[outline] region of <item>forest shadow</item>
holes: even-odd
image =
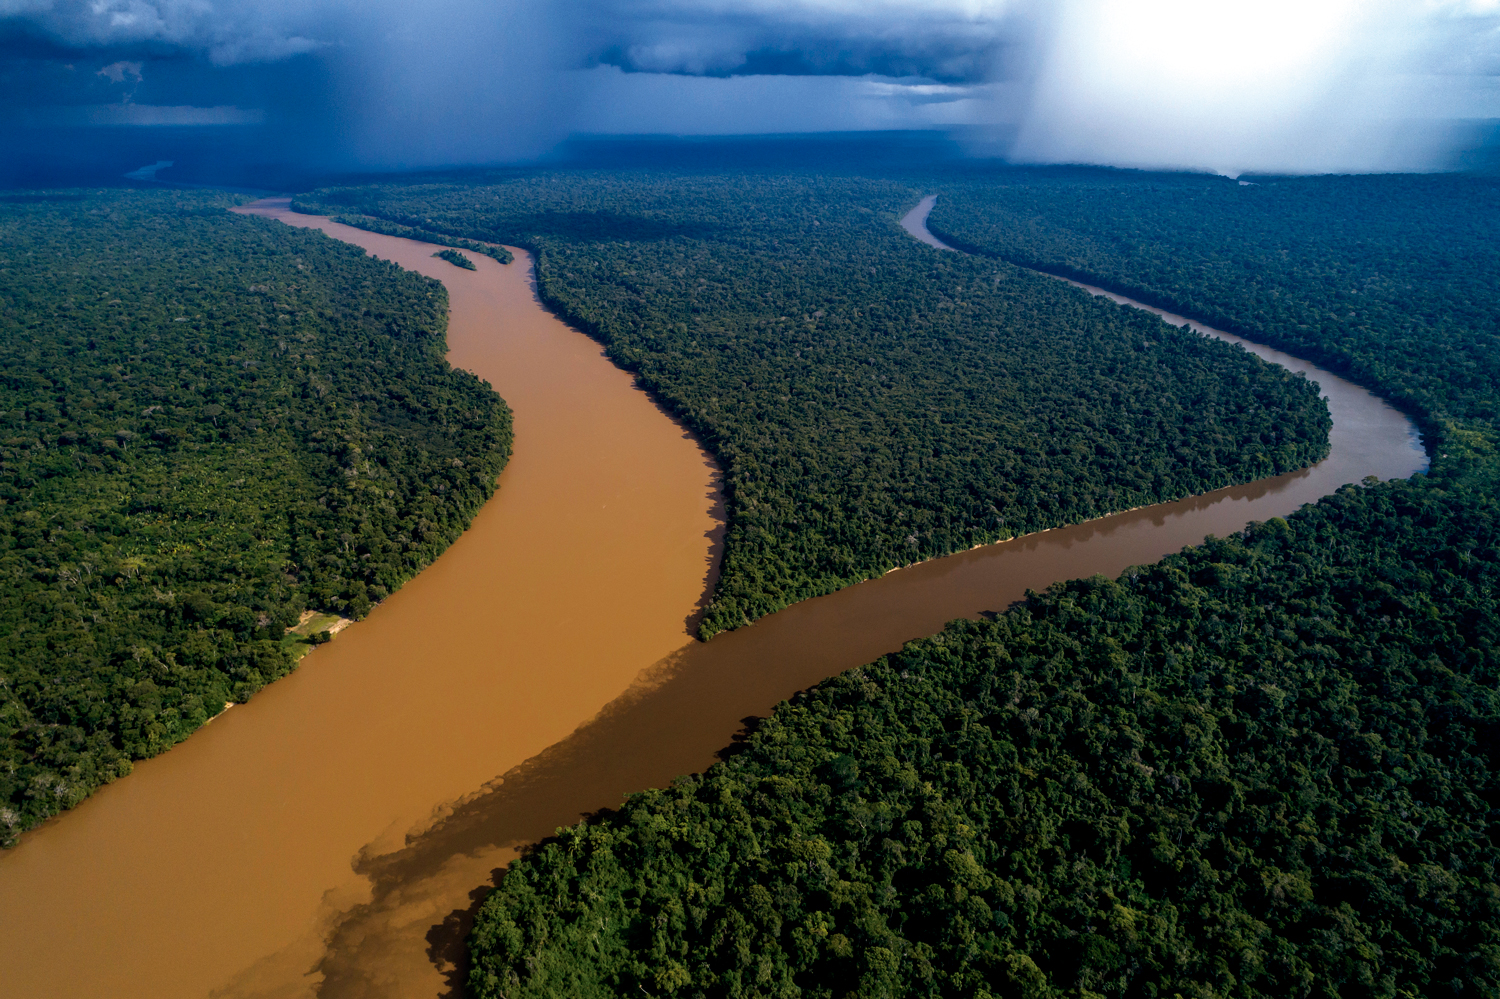
[[[765,720],[765,716],[750,715],[740,720],[742,727],[732,736],[730,744],[720,749],[714,755],[718,761],[726,761],[748,749],[751,737],[761,722]]]
[[[679,426],[683,426],[683,436],[701,449],[705,458],[704,463],[711,475],[710,486],[704,497],[710,504],[709,512],[714,525],[703,535],[710,544],[705,558],[706,568],[703,590],[684,621],[685,631],[694,636],[707,613],[718,584],[722,569],[727,525],[726,481],[723,471],[713,456],[681,421],[667,413]]]
[[[467,947],[467,940],[486,898],[497,888],[509,865],[490,869],[488,882],[468,892],[468,905],[451,910],[441,921],[431,926],[425,936],[428,960],[436,968],[445,968],[443,975],[445,986],[439,999],[461,999],[465,995],[470,966]],[[717,761],[725,761],[747,750],[754,732],[765,717],[758,715],[750,715],[741,719],[741,728],[732,735],[730,743],[712,754]],[[559,839],[555,834],[517,845],[515,849],[518,858],[528,858]],[[576,822],[595,823],[619,815],[618,809],[610,806],[579,813],[570,820]]]
[[[976,619],[981,619],[992,622],[998,621],[1003,616],[1014,612],[1026,606],[1028,602],[1027,597],[1008,602],[1002,610],[981,610],[976,613]]]
[[[489,228],[497,234],[504,234],[502,242],[515,242],[515,236],[533,237],[548,236],[581,241],[614,242],[639,241],[657,241],[675,238],[707,238],[720,230],[719,226],[703,223],[677,223],[639,216],[605,212],[547,212],[507,217]]]
[[[375,993],[366,972],[396,929],[388,923],[410,892],[444,881],[443,868],[452,858],[496,856],[497,862],[539,847],[561,828],[599,814],[601,803],[619,804],[629,792],[667,783],[678,774],[707,769],[726,736],[722,726],[679,724],[684,716],[703,721],[704,712],[691,710],[691,701],[703,693],[700,686],[703,644],[694,642],[645,671],[628,691],[568,737],[453,805],[448,815],[393,854],[357,857],[354,870],[372,883],[372,901],[345,912],[333,928],[319,970],[324,976],[317,993],[322,997],[367,997]],[[464,904],[453,908],[425,933],[427,959],[444,975],[447,996],[463,996],[468,973],[466,940],[483,901],[505,872],[507,865],[491,867],[487,883],[468,891]],[[674,733],[662,746],[655,741],[664,732]]]
[[[542,847],[563,827],[609,814],[633,791],[667,786],[680,775],[698,773],[744,749],[755,726],[782,700],[825,679],[842,665],[778,655],[764,644],[775,630],[748,628],[705,643],[694,641],[644,671],[632,687],[574,733],[446,810],[446,815],[394,853],[355,858],[354,870],[371,883],[371,901],[344,912],[332,926],[322,962],[319,996],[367,999],[380,993],[368,972],[402,935],[401,907],[417,897],[465,899],[426,929],[426,956],[447,982],[446,996],[462,996],[468,976],[466,939],[485,897],[499,882],[512,858]],[[468,864],[466,876],[444,868],[457,858],[483,861],[494,856],[487,883],[471,890],[476,872]]]
[[[464,996],[470,966],[466,946],[467,939],[485,899],[498,884],[507,868],[496,868],[491,871],[488,882],[469,891],[469,903],[465,908],[451,910],[441,922],[432,926],[425,936],[427,943],[427,957],[434,967],[449,969],[443,972],[444,986],[439,999],[460,999]]]

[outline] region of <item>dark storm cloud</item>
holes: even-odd
[[[496,159],[540,153],[566,134],[576,82],[564,71],[582,63],[581,53],[570,51],[546,6],[455,0],[347,2],[343,0],[220,0],[211,4],[202,0],[0,0],[5,31],[0,36],[0,74],[11,84],[3,108],[6,116],[43,124],[77,120],[79,104],[133,103],[177,107],[235,107],[247,112],[262,111],[268,124],[295,121],[309,157],[351,165],[400,166]],[[114,83],[96,71],[121,60],[142,62],[139,78]]]
[[[1255,4],[1180,0],[398,0],[0,0],[0,75],[6,110],[128,103],[263,111],[268,121],[322,122],[305,134],[356,164],[403,166],[531,156],[578,128],[617,131],[752,131],[993,123],[1016,129],[1028,158],[1222,169],[1375,169],[1431,165],[1442,157],[1443,133],[1414,123],[1500,115],[1500,4],[1493,0],[1262,0]]]
[[[998,56],[998,45],[967,46],[955,51],[937,44],[895,46],[877,42],[822,38],[768,40],[758,47],[736,46],[685,53],[675,46],[610,45],[590,60],[631,72],[670,73],[718,78],[759,75],[920,77],[945,82],[981,82],[991,75]]]
[[[311,36],[329,33],[352,12],[350,4],[288,3],[283,1],[212,3],[195,0],[0,0],[0,16],[44,39],[75,51],[139,46],[160,51],[183,50],[203,54],[212,63],[220,65],[280,59],[317,49],[319,43]]]
[[[821,0],[787,3],[744,0],[730,4],[689,0],[647,3],[614,0],[566,0],[554,3],[494,3],[473,7],[468,30],[479,31],[521,16],[568,25],[563,37],[545,38],[562,61],[583,65],[601,61],[630,70],[718,75],[749,73],[926,76],[937,79],[978,81],[988,76],[1007,30],[1011,4],[990,0],[844,3]],[[448,15],[443,4],[355,3],[350,0],[220,0],[0,0],[0,19],[71,50],[150,45],[199,53],[216,65],[275,60],[349,42],[384,25],[419,18],[438,20]]]
[[[982,82],[995,77],[1008,46],[1015,44],[1015,4],[991,2],[953,3],[934,0],[898,3],[776,2],[749,0],[733,4],[689,2],[623,4],[600,0],[583,9],[582,25],[594,38],[593,59],[632,72],[661,72],[722,77],[733,75],[822,75],[920,77],[945,82]]]

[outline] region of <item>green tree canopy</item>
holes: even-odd
[[[296,652],[282,638],[306,608],[360,617],[452,543],[490,494],[510,447],[510,412],[488,386],[445,362],[446,295],[442,286],[316,233],[229,213],[225,196],[173,192],[62,193],[0,201],[0,624],[0,842],[86,796],[93,788],[179,741],[219,711],[292,668]]]
[[[1312,384],[1241,351],[1103,301],[1015,266],[933,250],[912,241],[895,222],[917,197],[906,184],[853,178],[547,172],[450,183],[376,185],[322,190],[296,200],[298,209],[339,215],[350,212],[435,232],[534,247],[544,301],[607,345],[608,353],[695,430],[724,465],[730,492],[726,548],[719,586],[700,631],[706,637],[794,603],[901,566],[985,543],[1303,467],[1326,454],[1328,415]]]

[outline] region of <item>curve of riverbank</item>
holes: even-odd
[[[1383,479],[1404,477],[1427,469],[1428,461],[1417,424],[1394,407],[1362,388],[1297,357],[1114,292],[1056,274],[1034,271],[1120,305],[1152,313],[1175,327],[1186,325],[1197,333],[1240,346],[1264,360],[1313,379],[1322,388],[1335,424],[1329,438],[1334,451],[1313,469],[1324,470],[1319,477],[1322,482],[1329,474],[1337,478],[1339,468],[1354,468],[1367,463],[1380,463],[1382,471],[1369,473]],[[916,239],[937,249],[960,253],[965,252],[940,240],[926,225],[938,195],[927,195],[899,220],[902,228]],[[1396,446],[1400,427],[1404,429],[1409,450]],[[1388,468],[1383,454],[1388,452],[1391,462]],[[1412,464],[1410,471],[1398,471],[1406,464]]]
[[[952,618],[989,616],[1054,581],[1100,573],[1112,576],[1202,540],[1241,529],[1248,521],[1286,515],[1352,481],[1407,477],[1428,466],[1416,427],[1402,414],[1364,389],[1289,355],[1193,323],[1196,330],[1240,344],[1264,358],[1317,380],[1333,415],[1330,456],[1310,469],[1016,539],[916,565],[797,605],[664,659],[642,682],[575,734],[455,806],[452,815],[406,846],[361,867],[372,885],[372,899],[337,923],[322,965],[324,997],[462,995],[464,940],[483,893],[520,849],[639,788],[664,785],[680,774],[700,771],[729,751],[734,733],[793,693],[900,648],[905,641],[936,633]],[[429,968],[446,970],[446,989],[427,986],[408,958],[393,962],[389,955],[411,951],[414,898],[430,910],[435,899],[451,899],[453,908],[425,929]],[[940,245],[924,227],[933,200],[926,199],[901,223],[928,244]],[[402,981],[402,988],[372,988],[375,980]],[[1186,319],[1150,309],[1179,326]]]
[[[1409,420],[1361,388],[1287,357],[1322,385],[1334,418],[1331,455],[1312,469],[1021,538],[921,564],[789,608],[706,644],[683,642],[682,614],[703,596],[702,539],[695,559],[656,558],[611,578],[628,580],[617,594],[560,593],[544,584],[583,571],[544,564],[538,592],[518,595],[521,618],[477,591],[507,563],[472,537],[501,525],[512,545],[557,546],[556,559],[578,549],[544,529],[561,515],[519,505],[522,462],[552,451],[537,420],[568,387],[555,355],[536,349],[492,382],[516,409],[517,447],[498,494],[455,548],[362,623],[310,657],[303,669],[180,747],[34,834],[0,862],[0,925],[22,928],[0,938],[0,965],[27,995],[202,995],[186,985],[206,982],[227,997],[458,995],[464,935],[484,890],[520,848],[633,791],[709,766],[741,727],[796,691],[936,632],[951,618],[990,615],[1057,579],[1119,572],[1254,520],[1285,515],[1351,481],[1407,476],[1427,465]],[[678,588],[683,608],[672,628],[652,630],[663,649],[651,668],[598,712],[601,692],[638,672],[631,630],[578,651],[596,658],[551,659],[513,693],[479,661],[449,654],[444,635],[457,627],[500,648],[508,628],[535,628],[567,652],[578,634],[619,625],[611,604],[635,600],[658,585]],[[428,257],[435,247],[332,225],[324,220],[277,214],[293,224],[310,224],[446,281],[453,297],[453,363],[462,364],[464,288],[502,267],[482,258],[474,276]],[[519,310],[505,322],[541,323],[589,360],[589,374],[645,402],[588,340]],[[550,742],[504,736],[509,725],[538,736],[526,713],[549,697],[569,698],[577,713]],[[617,548],[581,502],[567,509],[587,545],[585,565],[610,563]],[[343,855],[326,847],[318,822],[344,827],[343,809],[359,812],[368,837],[342,836]],[[239,827],[194,817],[200,804],[217,816],[240,783],[249,785]],[[258,728],[290,743],[275,759],[237,759]],[[490,729],[494,746],[467,745],[444,728],[477,723]],[[702,515],[704,458],[694,449],[698,484],[670,483]],[[345,782],[302,795],[301,764]],[[585,467],[590,484],[557,500],[601,503],[594,467]],[[591,410],[576,415],[580,439],[606,433]],[[528,290],[505,306],[542,312]],[[423,667],[381,673],[382,656]],[[438,587],[453,606],[419,599],[426,586]],[[375,729],[371,739],[351,730],[349,717]],[[447,801],[435,818],[414,803]],[[265,794],[286,780],[286,795]],[[593,699],[564,689],[578,683]]]
[[[409,831],[431,824],[435,811],[563,738],[628,688],[642,670],[694,639],[695,613],[711,590],[722,522],[714,461],[587,338],[551,316],[536,300],[528,255],[507,266],[474,253],[474,272],[431,257],[437,247],[291,214],[283,203],[262,202],[245,210],[324,232],[445,283],[450,297],[449,360],[489,381],[514,408],[517,443],[496,495],[446,554],[361,621],[306,657],[298,670],[71,811],[34,830],[0,858],[0,996],[201,998],[229,983],[239,994],[308,994],[330,919],[368,896],[368,886],[350,863],[401,847]]]

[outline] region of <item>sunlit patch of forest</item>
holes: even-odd
[[[726,550],[717,592],[700,628],[704,637],[890,569],[986,543],[1304,467],[1326,454],[1329,417],[1312,384],[1241,351],[1101,300],[1007,263],[929,250],[898,229],[894,218],[915,200],[913,188],[893,181],[802,176],[546,173],[476,182],[367,186],[317,191],[293,202],[299,210],[382,219],[444,234],[535,248],[541,296],[562,315],[606,344],[610,355],[694,429],[724,464],[730,492]]]
[[[1060,583],[993,621],[961,622],[882,661],[830,680],[778,707],[725,762],[561,832],[512,866],[483,905],[471,939],[470,990],[480,997],[604,996],[1321,997],[1476,996],[1500,993],[1500,790],[1500,529],[1494,437],[1500,296],[1495,284],[1500,192],[1494,181],[1463,177],[1314,178],[1244,186],[1220,178],[1075,171],[956,172],[924,181],[944,194],[932,223],[944,238],[972,250],[1098,283],[1317,358],[1402,404],[1422,421],[1435,451],[1432,473],[1401,482],[1352,484],[1317,504],[1120,576]]]
[[[297,649],[282,639],[306,608],[360,617],[452,543],[491,493],[511,446],[510,411],[488,386],[445,362],[446,296],[443,286],[316,233],[226,212],[234,202],[217,194],[119,192],[35,194],[0,199],[0,633],[0,841],[5,841],[190,734],[208,719],[294,667]]]

